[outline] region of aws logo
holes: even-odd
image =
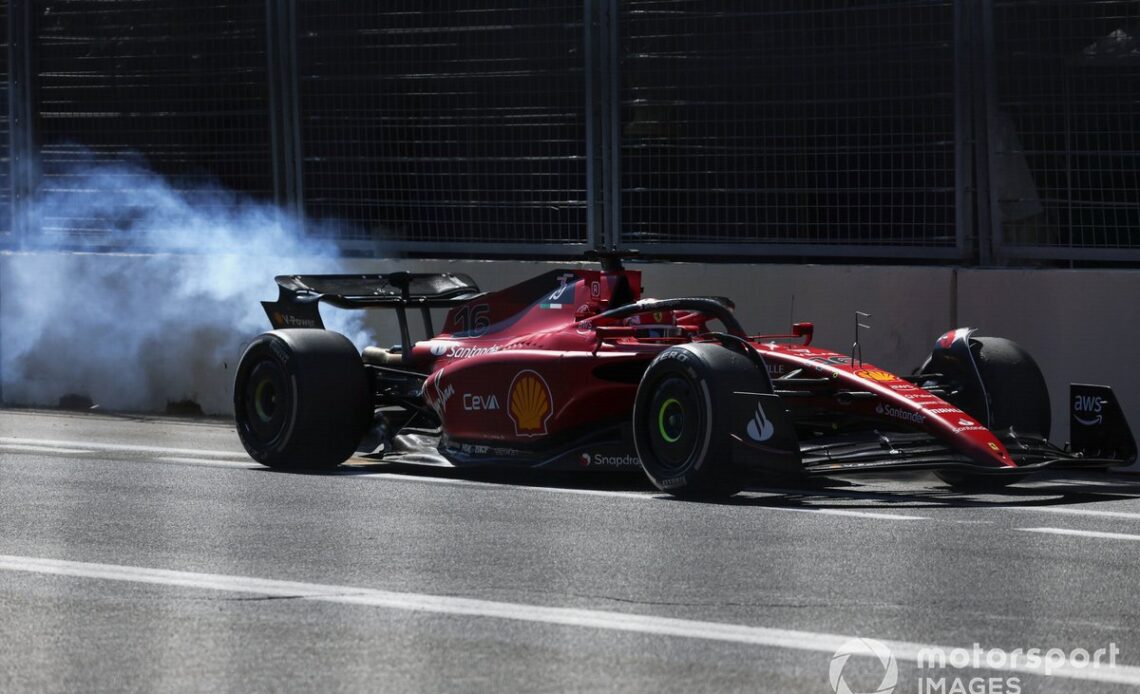
[[[508,392],[509,415],[515,427],[516,435],[528,437],[545,435],[547,431],[547,423],[552,413],[552,398],[550,390],[543,377],[533,370],[522,370],[515,375]]]
[[[1073,402],[1072,413],[1073,418],[1079,423],[1084,426],[1096,426],[1101,424],[1104,420],[1103,408],[1107,401],[1095,395],[1076,395]]]

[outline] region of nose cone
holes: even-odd
[[[1017,467],[1004,444],[988,429],[982,428],[977,431],[963,432],[959,434],[966,434],[966,444],[962,447],[968,455],[980,464],[992,467]]]

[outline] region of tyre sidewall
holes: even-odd
[[[703,368],[704,364],[697,355],[681,350],[666,350],[652,362],[639,388],[634,407],[634,439],[643,467],[653,483],[663,490],[684,488],[698,478],[707,459],[714,432],[715,418],[710,416],[712,412],[712,392]],[[649,408],[656,390],[671,379],[679,379],[689,384],[696,395],[701,412],[699,430],[695,432],[696,444],[683,463],[668,466],[661,464],[651,452],[654,446],[651,440],[651,432],[646,430],[653,415]]]
[[[765,373],[763,379],[756,377],[757,367],[741,355],[714,343],[695,343],[675,346],[662,352],[649,364],[638,390],[633,411],[633,429],[635,445],[645,473],[657,488],[679,496],[718,497],[731,495],[742,489],[746,481],[744,473],[733,461],[729,428],[732,421],[727,409],[735,389],[750,389],[760,392],[770,388]],[[664,465],[655,454],[651,419],[657,415],[648,409],[660,384],[675,378],[685,380],[699,396],[698,400],[702,409],[700,442],[682,464]]]
[[[273,331],[258,337],[246,350],[239,365],[234,391],[235,413],[240,438],[252,458],[271,467],[302,469],[325,469],[333,467],[350,457],[368,425],[371,415],[370,399],[365,369],[356,348],[342,334],[321,330],[298,329]],[[280,430],[272,437],[261,436],[250,420],[251,377],[260,368],[275,369],[288,384],[289,390]]]
[[[266,464],[285,451],[297,424],[299,403],[297,396],[297,360],[280,335],[272,332],[257,337],[246,350],[241,359],[235,382],[234,397],[235,417],[241,440],[250,456],[259,462]],[[255,422],[250,421],[250,411],[253,407],[251,390],[256,388],[253,379],[257,372],[267,366],[277,369],[286,382],[288,389],[287,406],[282,413],[285,420],[284,426],[266,441]]]

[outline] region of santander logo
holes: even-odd
[[[757,403],[756,411],[746,427],[746,432],[749,438],[755,442],[759,443],[769,440],[775,434],[775,427],[771,420],[767,418],[760,403]]]

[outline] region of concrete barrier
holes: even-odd
[[[966,269],[958,271],[957,291],[959,323],[978,328],[982,334],[1006,337],[1022,345],[1035,357],[1046,377],[1051,397],[1054,441],[1065,442],[1069,435],[1068,384],[1072,382],[1112,385],[1136,434],[1140,429],[1140,272],[1124,270],[988,270]]]
[[[855,310],[871,313],[871,330],[861,333],[864,360],[894,371],[909,373],[922,362],[936,338],[951,327],[970,326],[1020,342],[1037,358],[1048,378],[1053,400],[1054,440],[1063,441],[1068,437],[1067,384],[1076,380],[1114,385],[1132,425],[1140,427],[1140,374],[1135,366],[1140,330],[1135,311],[1140,302],[1140,271],[980,270],[936,267],[651,263],[630,266],[642,271],[647,296],[721,295],[733,298],[745,329],[761,333],[785,333],[793,320],[816,323],[816,343],[846,353],[852,345]],[[243,260],[233,271],[244,275],[232,296],[182,283],[234,260],[197,256],[166,256],[158,263],[152,256],[0,254],[0,349],[5,403],[54,406],[62,394],[79,391],[110,407],[161,411],[171,401],[192,398],[208,413],[227,414],[231,408],[233,367],[245,342],[268,325],[257,302],[277,297],[272,274],[330,271],[329,261],[295,258]],[[404,269],[416,272],[460,272],[472,276],[486,290],[500,289],[544,271],[576,263],[461,260],[387,260],[345,259],[336,268],[347,273],[372,273]],[[399,340],[391,312],[368,312],[364,325],[377,344],[390,345]],[[113,325],[101,327],[92,318],[93,307],[116,302]],[[16,364],[10,357],[14,349],[26,349],[26,330],[38,331],[32,352]],[[125,336],[132,322],[158,324],[141,336]],[[35,325],[27,318],[29,302],[44,304]],[[82,335],[61,328],[69,325],[83,326]],[[41,296],[34,293],[36,279],[42,278]]]

